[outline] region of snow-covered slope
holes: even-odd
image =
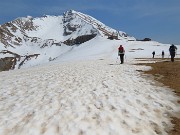
[[[45,16],[38,18],[34,18],[33,20],[33,24],[36,28],[36,30],[32,31],[27,30],[25,31],[28,36],[31,37],[38,37],[45,40],[48,39],[53,39],[60,42],[61,41],[63,41],[63,35],[64,31],[63,26],[63,20],[62,22],[63,16]]]

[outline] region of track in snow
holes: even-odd
[[[117,135],[121,134],[126,135],[166,135],[168,130],[172,127],[170,120],[171,113],[178,111],[178,109],[175,103],[177,99],[168,88],[156,86],[152,80],[142,78],[141,74],[136,71],[137,68],[146,69],[146,67],[125,64],[123,65],[118,65],[112,61],[100,60],[95,61],[77,62],[52,65],[48,66],[31,68],[0,73],[0,135],[71,135],[90,135],[94,134],[105,135]]]

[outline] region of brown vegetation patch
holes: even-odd
[[[144,65],[151,66],[152,68],[152,70],[146,71],[143,72],[147,74],[151,74],[155,77],[154,79],[173,89],[175,93],[179,96],[180,96],[180,59],[176,58],[175,61],[176,62],[171,62],[170,59],[147,59],[149,62],[149,60],[156,61],[155,63],[141,63],[137,65]],[[180,119],[174,117],[172,120],[172,123],[175,125],[173,130],[168,134],[173,135],[180,135]],[[142,61],[140,60],[144,61],[144,59],[138,59],[138,60]],[[180,104],[180,97],[178,103]],[[157,76],[161,76],[160,77],[156,77]]]

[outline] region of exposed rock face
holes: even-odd
[[[15,58],[13,57],[4,57],[6,58],[1,58],[0,61],[0,71],[8,71],[6,70],[14,69],[15,63],[16,65]]]
[[[64,36],[70,35],[72,32],[76,31],[79,26],[77,25],[73,25],[75,24],[71,23],[71,19],[72,21],[74,17],[72,11],[71,10],[66,12],[65,12],[63,16],[63,21],[64,27],[63,25],[64,29]]]
[[[79,36],[95,34],[99,34],[99,31],[95,28],[91,22],[93,22],[92,19],[85,16],[81,14],[81,15],[76,12],[72,10],[65,12],[63,16],[63,24],[64,32],[64,36],[70,35],[75,32],[77,33],[77,37]],[[91,29],[86,29],[87,27],[91,27]],[[81,31],[84,29],[84,32]]]
[[[5,54],[10,54],[14,57],[10,57],[0,58],[0,71],[4,71],[7,70],[14,69],[17,64],[18,68],[19,70],[22,65],[23,67],[24,62],[27,61],[31,60],[31,58],[35,58],[35,59],[41,54],[36,54],[30,55],[20,56],[20,55],[7,50],[4,50],[0,52],[0,53]],[[17,62],[17,61],[19,61],[18,65]]]
[[[31,58],[35,58],[35,59],[41,54],[34,54],[32,55],[28,55],[24,56],[24,58],[20,63],[19,65],[18,63],[18,69],[20,69],[20,68],[24,63],[26,61],[31,60]]]
[[[64,35],[66,36],[72,34],[72,32],[76,31],[79,26],[75,25],[71,25],[69,22],[65,27],[64,25]]]
[[[18,26],[18,27],[21,31],[21,32],[25,34],[26,29],[27,30],[30,31],[37,30],[35,29],[39,26],[35,26],[33,23],[33,18],[32,17],[29,17],[25,18],[19,18],[11,22],[14,24]]]
[[[27,30],[29,31],[36,30],[36,26],[33,25],[32,18],[28,18],[24,19],[23,18],[19,18],[10,22],[8,22],[0,26],[0,38],[1,44],[2,42],[5,46],[6,47],[10,47],[8,46],[15,47],[16,45],[20,45],[22,44],[23,36],[27,36],[25,31]],[[19,35],[17,33],[18,31]]]
[[[0,26],[0,39],[1,43],[3,43],[5,47],[12,46],[11,44],[18,45],[19,45],[19,42],[21,42],[21,38],[19,37],[17,37],[12,33],[13,32],[17,32],[16,31],[18,28],[11,23],[7,23]],[[11,30],[13,31],[11,32],[10,29]],[[14,37],[14,41],[13,39]]]
[[[69,39],[65,41],[64,40],[64,44],[68,45],[72,46],[70,45],[80,44],[92,39],[93,38],[97,35],[95,34],[91,34],[93,35],[88,35],[78,36],[77,38],[73,39]]]

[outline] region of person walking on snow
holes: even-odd
[[[176,53],[177,47],[173,44],[172,44],[169,49],[170,55],[171,57],[171,61],[174,62],[174,58]]]
[[[155,51],[153,51],[152,53],[153,55],[153,59],[155,55]]]
[[[164,49],[162,52],[162,58],[164,58],[165,52],[164,54]]]
[[[123,64],[124,62],[124,57],[125,51],[122,45],[120,45],[118,49],[118,56],[120,56],[120,61],[121,63],[119,64]]]

